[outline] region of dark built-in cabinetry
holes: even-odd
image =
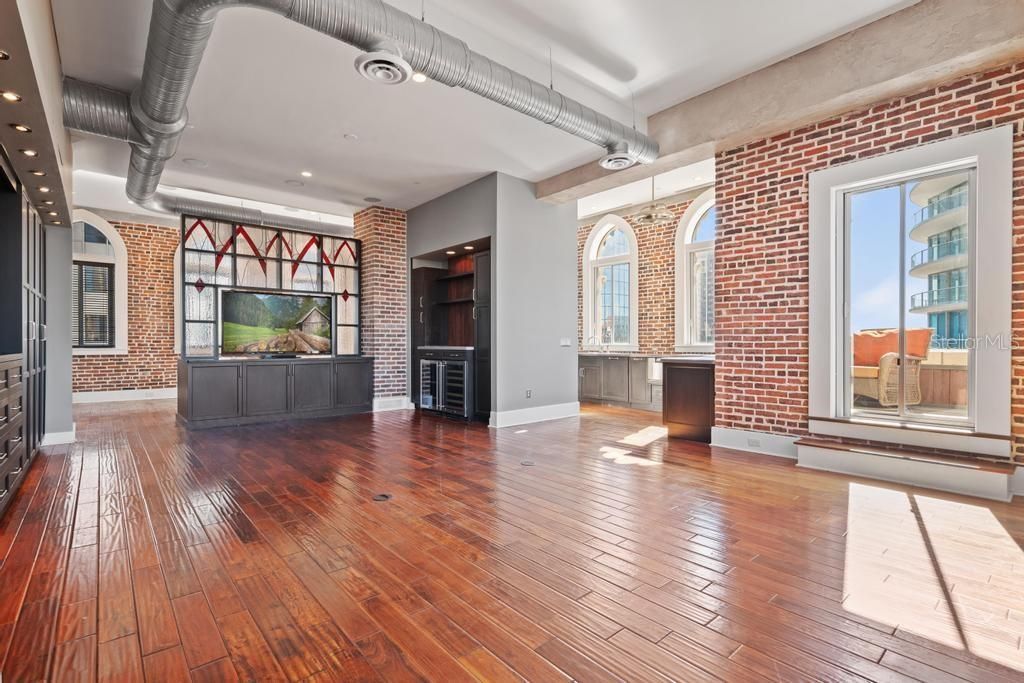
[[[29,201],[2,151],[0,151],[0,292],[4,292],[0,299],[0,514],[9,505],[36,455],[44,434],[46,353],[45,240],[42,221]]]
[[[178,412],[180,420],[192,428],[214,427],[300,418],[337,416],[373,411],[373,359],[368,357],[270,359],[244,358],[221,360],[180,360],[178,372]]]
[[[645,356],[579,355],[579,400],[619,405],[646,410],[660,411],[662,402],[662,387],[660,378],[653,372],[652,359]]]
[[[663,359],[664,406],[663,411],[663,422],[668,429],[669,436],[710,443],[715,413],[715,362],[709,358],[690,358],[680,357]]]
[[[412,395],[419,408],[488,421],[490,414],[492,345],[491,328],[492,271],[490,250],[485,248],[468,254],[459,254],[448,259],[447,268],[431,267],[415,267],[412,272],[412,314],[413,380]],[[438,408],[436,392],[440,386],[442,393],[444,409]],[[422,392],[424,375],[433,383],[426,394]],[[443,381],[437,385],[439,371]]]

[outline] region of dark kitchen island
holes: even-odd
[[[711,442],[711,431],[714,424],[715,404],[714,357],[709,355],[693,355],[660,358],[663,365],[663,423],[668,429],[669,436],[707,443]]]

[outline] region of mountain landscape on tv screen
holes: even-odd
[[[329,353],[331,349],[331,303],[329,297],[241,292],[224,292],[222,303],[222,343],[224,353],[285,353],[316,354]]]

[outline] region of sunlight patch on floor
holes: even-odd
[[[637,456],[631,455],[632,451],[610,446],[604,446],[599,449],[601,457],[617,464],[651,466],[661,465],[661,458],[655,459],[644,456]]]
[[[658,440],[667,437],[668,431],[666,427],[648,426],[624,437],[618,443],[632,446],[645,447]]]
[[[850,484],[849,491],[843,594],[844,608],[858,615],[1019,670],[1024,672],[1024,653],[1020,648],[1024,631],[1024,553],[987,507],[914,494],[868,485]]]

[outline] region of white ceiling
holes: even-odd
[[[351,66],[358,50],[257,9],[233,9],[220,15],[189,103],[190,126],[164,176],[164,183],[343,215],[367,204],[365,197],[378,197],[391,206],[408,209],[494,170],[535,181],[599,158],[601,149],[469,93],[430,82],[389,88],[368,83]],[[587,104],[627,123],[631,118],[630,91],[635,91],[640,118],[916,2],[912,0],[717,0],[560,0],[432,0],[426,4],[427,21],[467,41],[476,50],[540,81],[548,80],[547,53],[549,45],[556,61],[555,87]],[[65,74],[129,91],[141,75],[151,3],[147,0],[51,0]],[[127,164],[128,146],[117,142],[84,137],[75,143],[75,169],[123,177]],[[420,0],[390,0],[396,7],[418,15]],[[203,160],[202,169],[184,164],[187,158]],[[300,178],[302,170],[312,171],[313,178]]]

